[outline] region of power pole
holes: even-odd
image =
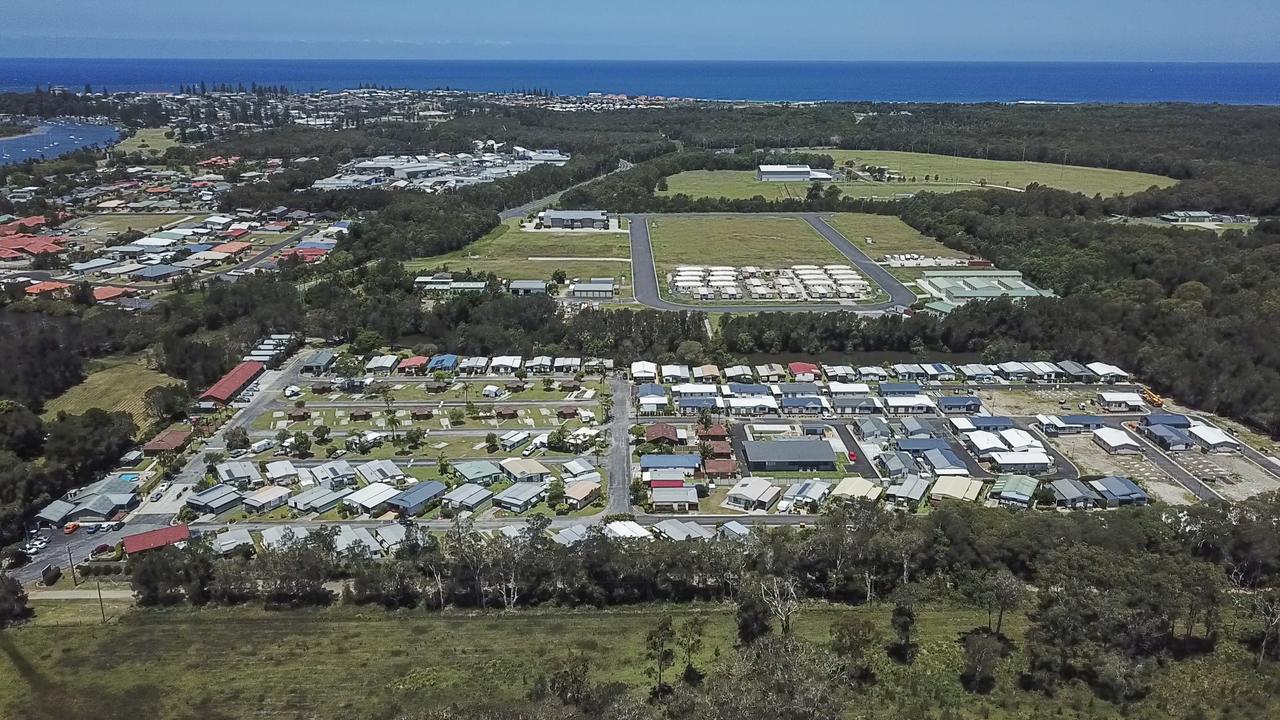
[[[66,548],[68,563],[73,580],[73,587],[78,587],[78,582],[69,544]]]
[[[107,623],[106,622],[105,608],[101,589],[101,581],[97,579],[97,592],[103,624]]]

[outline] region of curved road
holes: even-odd
[[[634,294],[638,302],[653,308],[668,311],[736,312],[850,312],[872,314],[903,309],[916,302],[917,296],[830,225],[818,213],[802,213],[794,216],[805,220],[818,234],[829,242],[866,276],[882,288],[890,296],[890,300],[871,304],[805,303],[770,304],[718,304],[712,303],[690,304],[674,302],[662,298],[649,230],[650,215],[629,215]]]

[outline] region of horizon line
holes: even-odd
[[[417,62],[466,63],[566,63],[583,62],[606,63],[711,63],[778,64],[800,63],[811,64],[966,64],[1007,65],[1030,64],[1065,65],[1280,65],[1280,60],[1046,60],[1024,59],[986,60],[958,59],[819,59],[787,58],[763,59],[725,58],[691,58],[669,59],[639,58],[440,58],[280,57],[266,57],[136,56],[132,57],[99,55],[71,56],[25,56],[0,54],[0,60],[57,61],[85,60],[241,62]]]

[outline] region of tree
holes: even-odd
[[[664,673],[675,663],[675,653],[673,646],[676,641],[671,615],[663,614],[646,634],[645,641],[645,659],[652,664],[645,671],[648,677],[654,679],[655,683],[652,693],[653,697],[661,697],[667,694],[670,689],[664,681]]]
[[[248,449],[251,443],[247,430],[242,427],[233,427],[224,432],[224,439],[226,447],[233,450]]]
[[[759,583],[760,598],[778,623],[782,635],[789,635],[791,631],[791,620],[800,608],[800,601],[797,581],[791,577],[781,577],[774,575],[770,575],[760,578]]]
[[[16,579],[0,570],[0,629],[22,622],[31,614],[27,604],[28,600],[26,591]]]
[[[548,485],[546,501],[549,506],[554,507],[564,502],[565,498],[565,482],[560,478],[554,476]]]
[[[1255,664],[1260,668],[1267,655],[1268,648],[1271,642],[1280,637],[1280,590],[1271,589],[1266,591],[1254,593],[1245,604],[1246,609],[1258,622],[1261,627],[1261,633],[1258,643],[1258,652]]]
[[[836,720],[849,715],[849,689],[839,661],[823,646],[786,636],[764,638],[741,648],[708,678],[705,689],[691,700],[691,707],[684,717],[712,720],[776,719],[781,720]]]
[[[139,605],[150,606],[170,604],[180,601],[183,582],[183,564],[177,550],[171,546],[149,551],[133,562],[133,571],[130,577],[131,586],[138,599]]]
[[[744,592],[739,595],[736,616],[737,634],[741,645],[748,645],[772,631],[772,627],[769,621],[769,609],[755,593]]]
[[[487,452],[491,454],[496,453],[499,449],[499,444],[497,435],[493,432],[489,432],[485,438],[485,444]]]
[[[295,455],[299,457],[305,457],[309,455],[311,450],[312,444],[311,438],[304,432],[298,431],[292,436],[292,450]]]
[[[360,331],[350,345],[350,352],[354,355],[363,357],[373,353],[383,347],[386,343],[382,335],[375,330],[371,329],[365,329]]]
[[[567,281],[567,273],[561,269],[556,269],[551,276],[551,281],[558,285],[564,285]]]
[[[962,674],[962,681],[966,688],[974,692],[987,693],[994,687],[996,667],[1004,652],[1004,646],[997,637],[983,631],[973,631],[966,637],[964,645],[964,670]]]
[[[11,451],[20,458],[29,459],[38,456],[44,443],[45,432],[40,417],[21,404],[10,400],[0,400],[0,451]]]
[[[312,435],[316,442],[322,444],[326,444],[329,440],[331,433],[331,428],[323,424],[315,427],[312,432]]]
[[[599,404],[603,421],[608,423],[612,418],[612,411],[614,407],[614,401],[612,395],[606,395],[600,399]]]
[[[461,425],[464,421],[465,417],[462,409],[456,407],[449,409],[447,417],[451,425]]]
[[[417,427],[413,427],[405,432],[405,440],[408,445],[415,448],[420,445],[424,437],[424,433],[423,429]]]
[[[438,472],[440,476],[445,477],[449,475],[451,467],[450,462],[442,451],[436,458]]]
[[[397,431],[402,422],[394,408],[392,396],[388,393],[384,398],[384,402],[386,413],[386,425],[390,431],[392,443],[395,444],[397,439]]]
[[[882,642],[880,631],[874,623],[864,617],[850,613],[843,615],[831,625],[831,649],[845,664],[850,674],[854,676],[865,676],[869,671],[867,656],[869,650]]]
[[[687,617],[683,623],[676,629],[675,640],[677,646],[682,655],[685,667],[683,677],[687,684],[696,685],[701,681],[702,675],[693,664],[694,657],[701,651],[707,621],[705,616],[701,614],[696,614]]]
[[[190,405],[192,400],[191,396],[184,385],[159,385],[148,390],[144,396],[144,402],[149,416],[161,420],[168,420],[182,416]]]
[[[1002,630],[1003,619],[1007,611],[1015,609],[1020,605],[1025,595],[1025,587],[1023,582],[1015,576],[1005,567],[1001,566],[989,577],[989,591],[991,604],[997,610],[997,618],[994,631],[998,636]]]
[[[893,653],[901,660],[909,663],[914,659],[915,647],[913,639],[916,622],[916,616],[913,607],[899,601],[893,609],[891,617],[891,625],[895,634],[896,640]]]

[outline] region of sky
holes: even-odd
[[[660,0],[617,2],[590,0],[216,0],[207,3],[166,0],[4,0],[0,5],[0,57],[427,59],[910,60],[1280,62],[1280,2],[1269,0]]]

